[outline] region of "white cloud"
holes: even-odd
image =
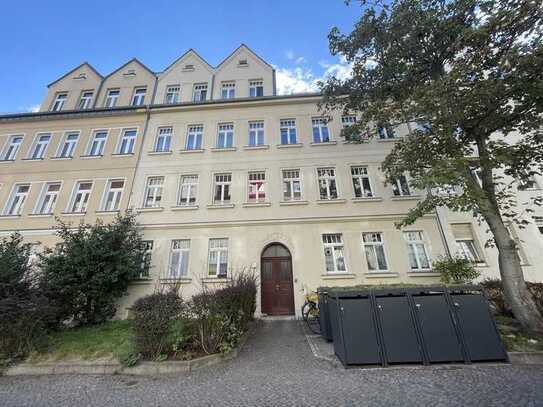
[[[305,58],[300,56],[301,57],[296,58],[295,64],[296,63],[298,65],[304,64],[308,61]]]
[[[348,62],[344,56],[341,56],[338,63],[331,64],[326,61],[322,61],[318,63],[325,69],[324,75],[323,73],[323,78],[326,78],[330,76],[335,77],[341,80],[348,79],[352,74],[352,68],[353,68],[352,64]]]
[[[32,112],[34,113],[39,111],[40,109],[40,105],[38,104],[33,105],[29,106],[24,109],[27,112]]]
[[[292,50],[288,50],[285,52],[285,56],[286,56],[288,60],[293,60],[294,58],[294,52]]]

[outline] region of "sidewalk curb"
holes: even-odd
[[[510,363],[514,365],[543,365],[543,352],[508,352]]]

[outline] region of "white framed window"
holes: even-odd
[[[476,181],[479,185],[481,188],[482,186],[482,170],[478,167],[474,167],[470,169],[470,172],[472,176]]]
[[[362,233],[363,244],[368,270],[371,272],[388,272],[388,263],[385,249],[385,245],[382,232],[372,232],[370,233]]]
[[[352,115],[347,115],[349,116],[342,116],[341,121],[342,123],[342,127],[345,128],[356,124],[357,123],[357,119],[356,116]]]
[[[286,119],[284,120],[280,120],[280,129],[281,143],[282,145],[293,144],[297,144],[296,123],[295,119]]]
[[[479,263],[484,261],[480,253],[479,248],[474,236],[472,227],[470,223],[460,223],[456,224],[452,224],[451,228],[458,250],[459,254],[466,259],[475,263]]]
[[[174,104],[179,103],[180,99],[180,85],[171,85],[166,88],[165,101],[166,104]]]
[[[213,204],[219,205],[224,204],[229,204],[231,200],[231,193],[232,173],[222,173],[220,174],[215,174],[214,179],[214,187]]]
[[[180,178],[180,182],[179,193],[177,203],[178,206],[192,206],[196,205],[197,200],[198,184],[198,175],[182,175]]]
[[[171,245],[169,267],[168,278],[184,278],[188,277],[189,262],[190,250],[190,239],[176,239],[171,241]]]
[[[120,90],[118,89],[108,89],[105,103],[105,107],[108,108],[112,108],[116,106],[117,105],[120,94]]]
[[[197,150],[202,149],[203,125],[192,125],[188,127],[186,149],[189,150]]]
[[[406,175],[402,175],[396,179],[392,184],[393,192],[394,196],[409,196],[412,194],[411,193],[408,181]]]
[[[31,152],[30,159],[43,159],[48,146],[51,139],[51,134],[37,134],[33,147]]]
[[[210,276],[222,278],[227,278],[228,262],[228,238],[213,238],[209,240],[208,270],[209,277]]]
[[[95,131],[89,147],[88,156],[102,156],[104,153],[105,145],[107,140],[108,132],[106,131]]]
[[[282,171],[283,185],[283,201],[298,201],[302,199],[302,184],[299,169],[286,169]]]
[[[323,143],[330,142],[330,138],[328,126],[324,118],[312,118],[312,125],[313,143]]]
[[[378,126],[378,135],[380,139],[393,139],[397,138],[397,136],[393,128],[393,127],[388,124],[385,124]]]
[[[250,121],[249,124],[249,136],[248,145],[253,147],[258,146],[264,145],[264,121]]]
[[[81,94],[78,106],[78,108],[82,110],[91,108],[92,106],[93,95],[93,91],[83,91]]]
[[[155,142],[154,151],[157,152],[167,152],[171,151],[171,140],[173,131],[172,127],[159,127],[157,135]]]
[[[373,197],[374,195],[367,167],[363,166],[351,166],[351,172],[354,191],[355,198],[360,198]]]
[[[426,246],[424,238],[422,231],[407,231],[403,233],[403,234],[408,246],[408,253],[411,271],[427,271],[431,268],[429,255]]]
[[[143,206],[146,208],[161,207],[163,192],[164,176],[150,176],[147,180],[144,198],[144,202]]]
[[[2,161],[11,161],[15,160],[18,152],[23,141],[23,135],[14,135],[10,136],[2,155]]]
[[[342,240],[342,234],[323,234],[322,238],[324,250],[325,263],[326,273],[346,273],[346,265],[344,251],[344,246]]]
[[[261,80],[250,80],[249,83],[249,96],[252,97],[258,97],[263,96],[263,81]]]
[[[119,209],[125,182],[123,179],[110,179],[107,183],[104,192],[101,209],[103,211],[118,211]]]
[[[142,279],[149,278],[150,274],[150,270],[152,258],[152,253],[154,244],[152,240],[146,240],[142,242],[144,251],[141,266],[139,277]]]
[[[256,171],[254,172],[249,172],[248,177],[248,202],[256,203],[257,202],[266,202],[266,175],[264,171]]]
[[[217,144],[217,148],[231,148],[233,145],[234,126],[233,123],[223,123],[218,125],[218,129]]]
[[[4,215],[15,216],[21,215],[24,205],[29,193],[31,185],[29,184],[14,184],[13,188],[7,203],[4,209]]]
[[[128,130],[123,130],[119,144],[118,153],[119,155],[133,154],[134,150],[135,142],[136,142],[137,130],[133,129]]]
[[[51,109],[51,111],[55,112],[60,111],[64,108],[65,103],[67,99],[67,93],[65,92],[59,92],[61,93],[57,93],[53,102]]]
[[[207,87],[208,87],[207,83],[201,83],[199,84],[195,84],[193,90],[193,101],[196,102],[201,102],[206,100],[207,94]]]
[[[317,170],[319,191],[319,199],[324,200],[330,200],[338,198],[338,192],[337,188],[335,168],[318,168]]]
[[[75,186],[69,208],[69,212],[76,213],[82,213],[86,212],[87,207],[93,185],[93,181],[78,181]]]
[[[57,153],[57,157],[64,158],[72,158],[74,154],[75,150],[79,137],[79,132],[70,132],[65,134],[63,142],[59,145],[59,150]]]
[[[223,82],[221,85],[221,98],[224,99],[228,99],[235,98],[235,82]]]
[[[52,214],[54,210],[55,204],[56,204],[61,187],[61,182],[48,182],[44,184],[37,203],[34,213],[39,214]]]
[[[141,106],[144,104],[146,93],[146,87],[138,87],[140,88],[135,88],[134,91],[131,105],[134,106]]]

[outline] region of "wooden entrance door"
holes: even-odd
[[[294,300],[293,289],[292,266],[290,252],[283,246],[278,244],[269,246],[264,250],[261,261],[261,301],[262,313],[269,315],[290,315],[294,314]]]

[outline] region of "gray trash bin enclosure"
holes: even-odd
[[[329,316],[335,353],[344,365],[378,365],[387,366],[393,364],[465,363],[488,361],[508,361],[507,355],[483,293],[479,287],[466,286],[460,288],[432,287],[354,290],[350,291],[332,290],[327,292],[326,308]]]
[[[320,334],[328,341],[333,341],[331,322],[329,308],[328,303],[329,299],[328,294],[326,290],[318,290],[319,303],[318,304],[319,310],[319,314]]]

